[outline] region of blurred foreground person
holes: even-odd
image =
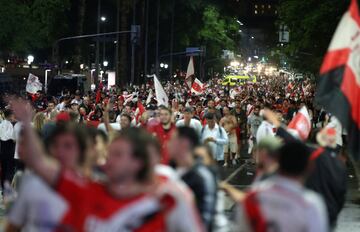
[[[208,231],[211,231],[215,213],[217,185],[216,178],[212,172],[207,167],[196,161],[193,151],[195,147],[199,144],[199,139],[195,130],[189,127],[178,127],[173,135],[169,145],[169,150],[171,157],[174,161],[177,168],[177,171],[181,178],[189,187],[195,195],[197,207],[201,215],[203,221]]]
[[[239,217],[237,222],[239,227],[239,231],[272,231],[311,232],[325,232],[329,231],[325,205],[318,194],[304,187],[304,183],[309,163],[310,153],[306,146],[298,142],[292,142],[284,145],[279,152],[279,170],[278,174],[260,183],[256,186],[246,195],[239,208]]]
[[[226,216],[225,211],[225,192],[220,189],[217,189],[216,200],[216,205],[214,219],[212,223],[212,231],[217,232],[225,232],[230,231],[229,224],[229,222]],[[211,149],[209,146],[203,145],[199,145],[201,146],[197,146],[194,150],[194,154],[196,158],[197,159],[204,165],[208,168],[213,175],[215,180],[219,183],[220,177],[218,171],[218,167],[216,162],[213,158],[213,156],[211,153]]]
[[[338,133],[333,127],[324,127],[316,136],[316,141],[312,144],[306,144],[311,154],[310,160],[312,162],[306,182],[306,186],[310,189],[318,193],[322,196],[326,203],[329,222],[332,228],[335,228],[337,219],[345,203],[345,199],[347,188],[347,171],[344,163],[339,156],[338,149],[338,141],[337,137]],[[277,136],[281,137],[286,142],[299,141],[289,133],[286,129],[280,122],[274,112],[267,110],[264,113],[274,126],[277,127]]]
[[[10,232],[19,230],[32,232],[33,231],[51,232],[59,229],[60,223],[66,211],[69,206],[67,202],[61,197],[39,177],[28,170],[21,180],[18,197],[7,217],[8,223],[6,231]],[[84,129],[68,124],[63,123],[56,126],[47,141],[46,147],[52,157],[57,160],[63,169],[68,169],[75,172],[79,171],[85,162],[86,142],[86,134]],[[25,138],[20,136],[18,151],[20,157],[26,156]]]
[[[59,162],[47,159],[41,146],[29,123],[30,114],[22,102],[15,102],[14,110],[24,125],[24,139],[27,153],[23,158],[26,164],[49,185],[54,187],[55,191],[68,202],[68,207],[60,224],[65,231],[166,231],[186,232],[191,231],[203,231],[202,225],[198,222],[196,212],[192,210],[192,206],[176,188],[167,186],[167,182],[155,181],[153,168],[150,163],[150,156],[148,151],[147,140],[139,134],[143,133],[139,128],[132,128],[122,131],[113,139],[108,148],[108,158],[103,170],[107,177],[107,181],[102,183],[92,181],[71,170],[62,169]]]
[[[254,183],[264,180],[276,174],[276,173],[278,169],[278,149],[282,146],[281,141],[279,138],[271,136],[267,136],[260,140],[256,146],[256,149],[254,153],[255,158],[257,166],[257,172],[256,177],[254,181]]]

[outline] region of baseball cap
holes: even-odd
[[[257,149],[264,149],[269,151],[270,152],[275,152],[283,145],[281,139],[277,137],[273,136],[267,136],[265,137],[259,141],[257,145]]]

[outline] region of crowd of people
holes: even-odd
[[[346,136],[338,120],[313,104],[315,85],[310,79],[293,80],[286,76],[263,76],[258,78],[257,83],[246,83],[238,87],[223,86],[219,78],[208,80],[202,94],[193,94],[182,81],[169,81],[163,84],[169,99],[168,105],[158,105],[152,81],[140,86],[134,86],[124,89],[101,89],[87,93],[63,91],[62,96],[48,96],[41,92],[31,96],[2,95],[2,119],[0,126],[0,152],[2,193],[8,209],[6,231],[211,231],[330,231],[336,227],[337,218],[345,202],[346,186],[346,168],[343,149]],[[222,181],[218,170],[238,166],[244,162],[255,164],[256,174],[254,181],[246,190],[241,191]],[[312,131],[308,139],[291,130],[286,127],[304,105],[309,113]],[[236,203],[235,216],[230,219],[224,216],[223,192]]]

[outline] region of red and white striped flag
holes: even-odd
[[[292,132],[295,132],[298,136],[300,138],[305,141],[308,137],[311,131],[311,122],[309,114],[307,109],[304,105],[304,107],[302,107],[289,124],[288,126],[288,130]]]
[[[193,93],[197,95],[202,95],[200,94],[204,93],[204,85],[201,81],[196,78],[192,85],[191,89],[191,93]]]
[[[355,159],[360,159],[360,70],[360,18],[357,0],[352,0],[348,10],[343,16],[337,28],[323,62],[318,80],[316,96],[315,100],[317,104],[323,107],[327,111],[336,116],[347,130],[349,137],[349,149]]]
[[[194,64],[192,55],[190,58],[190,60],[188,66],[186,75],[185,80],[185,81],[187,84],[189,88],[190,90],[192,86],[192,79],[195,74]]]

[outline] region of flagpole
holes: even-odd
[[[159,77],[159,26],[160,22],[159,24],[160,16],[160,0],[157,0],[157,23],[156,40],[156,65],[155,63],[156,76]]]

